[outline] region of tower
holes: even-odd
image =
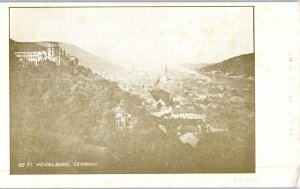
[[[48,58],[49,60],[54,62],[59,65],[60,63],[60,50],[59,43],[57,42],[48,42],[47,53]]]
[[[49,42],[48,45],[47,51],[48,57],[54,57],[59,56],[60,51],[59,44],[60,43],[54,42]]]

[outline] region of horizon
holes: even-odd
[[[159,67],[163,65],[172,66],[183,64],[206,64],[218,63],[236,56],[245,54],[254,53],[252,13],[252,8],[246,7],[233,8],[227,7],[220,8],[216,11],[216,7],[205,8],[201,7],[193,8],[194,11],[188,11],[192,8],[171,8],[167,11],[161,11],[155,8],[136,8],[132,7],[131,10],[101,9],[101,11],[94,9],[87,11],[87,9],[76,10],[51,8],[47,10],[44,8],[25,8],[11,9],[11,17],[10,24],[11,28],[10,39],[20,42],[38,42],[53,41],[73,45],[99,57],[108,60],[114,64],[126,67]],[[96,27],[95,23],[101,22],[106,28],[100,27]],[[47,24],[40,18],[47,16]],[[94,40],[99,34],[105,37]],[[226,39],[222,33],[226,33]],[[133,33],[136,35],[127,35]],[[61,18],[62,14],[65,18]],[[164,15],[168,17],[161,17]],[[56,20],[60,17],[59,21]]]

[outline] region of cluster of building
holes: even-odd
[[[40,62],[44,61],[49,60],[56,63],[58,65],[78,65],[78,60],[76,57],[66,53],[65,50],[60,47],[58,42],[46,42],[46,46],[38,45],[32,45],[31,48],[25,49],[22,51],[15,52],[16,57],[21,61],[27,61],[36,65]]]
[[[219,122],[214,123],[210,127],[211,117],[218,117],[219,114],[233,108],[226,108],[227,106],[234,107],[242,103],[246,100],[241,96],[236,95],[234,91],[234,87],[226,83],[214,83],[207,77],[195,74],[196,73],[169,72],[165,68],[165,74],[159,76],[158,79],[150,78],[146,74],[139,77],[138,83],[132,82],[125,83],[122,81],[118,84],[129,92],[138,95],[144,99],[143,105],[148,112],[152,115],[160,118],[178,120],[183,123],[187,123],[194,126],[190,131],[184,132],[180,129],[179,133],[183,140],[189,140],[198,138],[197,134],[200,131],[213,132],[224,131],[227,125]],[[203,123],[202,128],[197,128],[197,123]],[[165,127],[161,126],[159,127],[163,132],[167,131]],[[157,92],[154,96],[153,91],[166,91],[161,93]],[[124,122],[119,121],[119,125],[124,125]],[[137,74],[136,72],[134,79],[137,80]],[[165,97],[168,92],[169,96]],[[183,76],[182,74],[187,74]]]
[[[171,105],[167,103],[162,99],[158,100],[159,101],[151,100],[146,101],[146,106],[145,106],[148,112],[154,116],[158,117],[162,117],[168,119],[177,119],[196,120],[200,120],[205,121],[206,119],[206,114],[201,108],[195,109],[195,107],[193,106],[189,106],[185,103],[184,98],[182,99],[178,96],[173,98],[172,99],[172,105]]]
[[[144,99],[143,104],[147,111],[154,116],[158,117],[162,117],[168,119],[178,119],[195,120],[199,120],[206,121],[206,113],[200,108],[196,108],[193,104],[189,103],[189,100],[179,95],[172,95],[164,89],[170,87],[174,87],[176,80],[170,79],[169,74],[165,66],[165,74],[159,76],[157,80],[153,84],[153,78],[151,79],[145,76],[140,80],[138,84],[134,85],[130,85],[133,90],[130,89],[128,85],[123,83],[118,85],[123,89],[134,94],[138,95]],[[208,97],[205,95],[200,95],[197,97],[201,100],[204,100]]]

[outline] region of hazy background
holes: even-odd
[[[70,43],[75,45],[111,61],[116,64],[127,66],[137,66],[152,67],[164,65],[173,65],[185,63],[215,63],[242,54],[253,52],[253,13],[252,7],[182,7],[178,8],[174,7],[151,7],[105,8],[10,8],[10,37],[15,40],[20,41],[54,41]]]

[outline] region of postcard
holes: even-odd
[[[1,51],[7,54],[1,58],[5,90],[1,96],[7,99],[2,111],[6,113],[6,129],[2,139],[7,159],[1,165],[2,177],[8,179],[3,186],[54,187],[202,187],[239,186],[298,186],[299,168],[299,71],[299,5],[291,3],[11,3],[1,4],[1,39]],[[85,185],[78,184],[80,178],[84,178]],[[14,177],[23,182],[11,183]],[[156,180],[151,184],[146,179]]]

